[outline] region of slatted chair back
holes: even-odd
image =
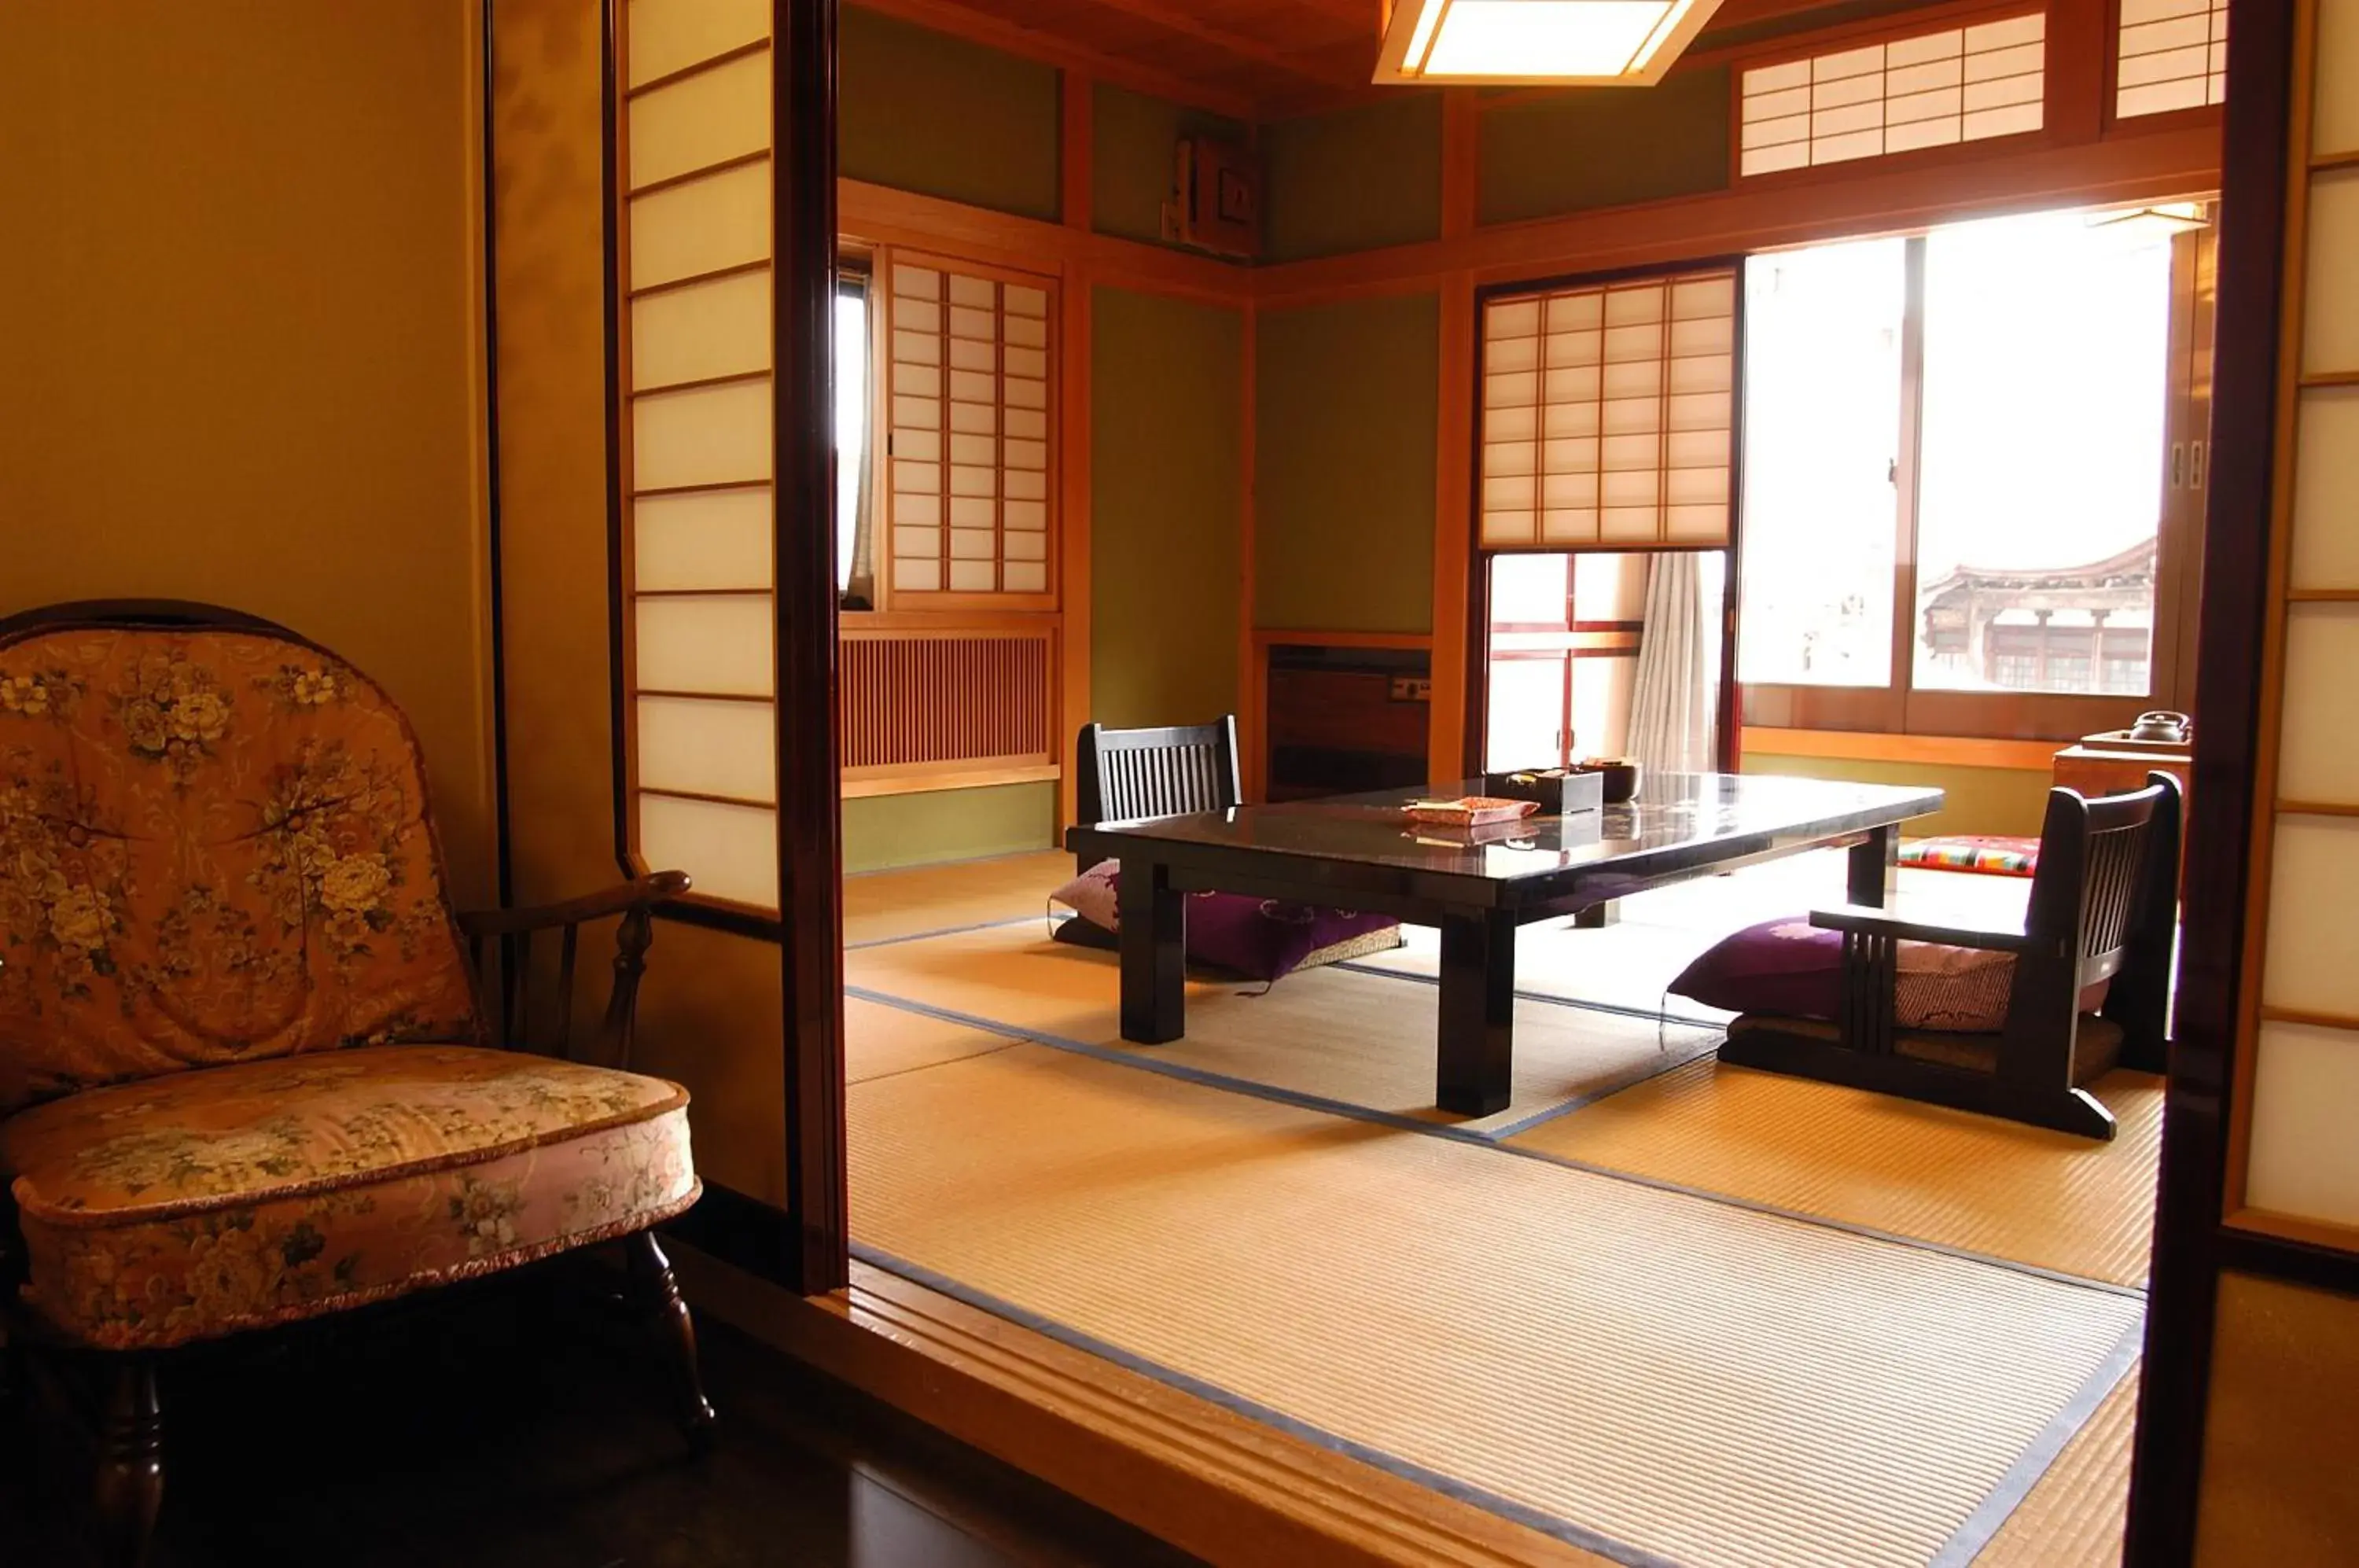
[[[1229,809],[1243,802],[1234,714],[1204,724],[1117,730],[1095,723],[1083,726],[1079,736],[1076,813],[1081,826]]]
[[[2077,1016],[2080,995],[2099,982],[2113,982],[2104,1012],[2127,1029],[2159,1039],[2167,1001],[2172,931],[2175,925],[2182,800],[2177,779],[2158,770],[2141,791],[2090,800],[2067,788],[2051,790],[2025,926],[2033,946],[2020,960],[2010,1018],[2026,1007],[2036,1017]]]

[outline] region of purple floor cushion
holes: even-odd
[[[1309,963],[1326,963],[1399,945],[1397,918],[1219,892],[1188,894],[1185,913],[1187,956],[1190,962],[1226,970],[1256,979],[1273,981]],[[1112,948],[1117,943],[1119,863],[1108,859],[1049,895],[1053,900],[1073,909],[1079,918],[1059,925],[1055,939],[1078,945]]]
[[[1668,987],[1670,992],[1717,1009],[1835,1021],[1842,1003],[1843,932],[1811,926],[1807,916],[1794,916],[1750,926],[1725,938],[1688,966]],[[2004,1028],[2016,963],[2012,953],[1904,941],[1897,947],[1895,1022],[1905,1029],[1987,1032]],[[2100,982],[2080,998],[2083,1012],[2101,1007],[2107,986]]]

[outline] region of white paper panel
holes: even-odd
[[[2288,606],[2280,737],[2279,798],[2307,802],[2359,804],[2359,604],[2296,603]]]
[[[641,590],[767,587],[773,583],[773,492],[766,488],[639,498],[633,506],[634,583]]]
[[[633,98],[626,103],[630,188],[636,189],[769,147],[771,132],[770,55],[764,50]]]
[[[771,306],[772,277],[767,268],[638,298],[632,302],[631,376],[636,389],[770,368],[772,354]]]
[[[629,283],[637,289],[770,256],[772,169],[766,164],[753,164],[629,200]]]
[[[2317,8],[2311,152],[2328,155],[2359,150],[2359,8],[2346,0],[2328,0]]]
[[[771,384],[766,380],[641,397],[633,400],[633,489],[639,491],[701,484],[736,483],[771,478],[775,443]]]
[[[773,601],[766,595],[642,597],[636,602],[636,684],[641,690],[770,695],[774,683]]]
[[[691,875],[694,892],[775,910],[777,904],[777,848],[775,810],[689,800],[652,794],[637,796],[639,851],[652,870],[680,869]]]
[[[2295,588],[2359,588],[2359,387],[2310,388],[2300,394],[2298,432],[2298,465],[2293,488],[2290,582]]]
[[[2359,169],[2348,169],[2311,178],[2306,284],[2303,300],[2303,346],[2301,370],[2306,374],[2359,371]]]
[[[2359,819],[2279,814],[2273,852],[2263,992],[2267,1004],[2296,1010],[2359,1016],[2359,920],[2352,918],[2353,889],[2359,887]]]
[[[776,801],[776,709],[768,702],[642,696],[636,699],[638,783],[643,787],[765,801]]]
[[[2259,1031],[2255,1066],[2245,1195],[2252,1207],[2345,1224],[2359,1223],[2359,1036],[2343,1030],[2266,1022]]]
[[[627,76],[635,87],[770,34],[772,0],[630,0],[627,16]]]

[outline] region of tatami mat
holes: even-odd
[[[850,1089],[853,1230],[858,1241],[952,1287],[1625,1561],[1777,1566],[1963,1563],[2127,1361],[2138,1301],[1437,1138],[1222,1091],[1072,1053],[1021,1045],[860,1083]]]
[[[1974,1568],[2119,1568],[2124,1546],[2132,1443],[2136,1410],[2136,1368],[2135,1364],[1973,1562]]]
[[[969,1026],[852,996],[844,1001],[846,1081],[854,1083],[917,1070],[1006,1048],[1016,1041]]]
[[[843,879],[844,941],[848,947],[1044,913],[1048,894],[1073,876],[1072,857],[1061,852],[1043,851],[965,862],[855,875]]]
[[[1384,976],[1324,969],[1299,971],[1272,985],[1190,980],[1185,1037],[1159,1046],[1133,1045],[1119,1035],[1119,966],[1114,955],[1049,942],[1042,927],[1025,922],[856,950],[846,954],[846,984],[871,999],[897,998],[954,1014],[981,1027],[1013,1029],[1125,1055],[1154,1068],[1194,1073],[1379,1114],[1451,1124],[1473,1132],[1500,1133],[1670,1069],[1716,1043],[1712,1030],[1543,1002],[1518,1003],[1512,1101],[1504,1111],[1478,1119],[1457,1118],[1434,1106],[1439,993],[1435,987]]]
[[[2159,1078],[2124,1071],[2109,1074],[2094,1090],[2121,1121],[2117,1138],[2103,1142],[1886,1095],[1717,1063],[1705,1058],[1513,1138],[1516,1146],[1556,1157],[2120,1285],[2142,1285],[2147,1273],[2163,1095]]]

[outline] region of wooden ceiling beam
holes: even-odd
[[[1278,49],[1234,33],[1193,20],[1169,0],[1090,0],[1090,4],[1180,35],[1216,49],[1237,59],[1259,64],[1321,87],[1342,87],[1351,80],[1334,72],[1308,65]]]
[[[952,0],[853,0],[856,6],[1060,69],[1069,69],[1119,86],[1229,117],[1251,120],[1259,107],[1253,95],[1212,85],[1071,42],[1043,30],[983,13]]]

